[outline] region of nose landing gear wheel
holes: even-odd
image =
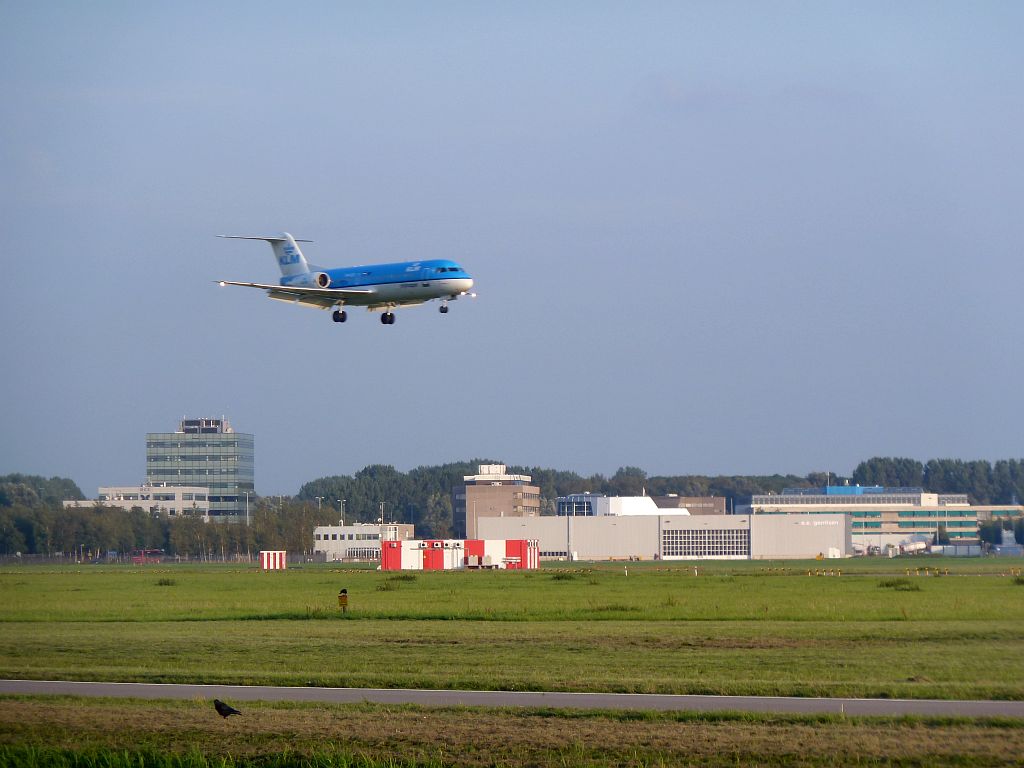
[[[381,315],[381,320],[382,324],[389,325],[394,324],[395,320],[395,314],[390,312],[386,312]]]
[[[334,322],[339,323],[344,323],[347,319],[347,313],[343,310],[334,310],[332,317]]]
[[[442,305],[439,309],[440,313],[444,314],[448,313],[449,309],[450,308],[446,305]]]

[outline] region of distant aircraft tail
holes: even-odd
[[[282,233],[277,236],[236,236],[220,235],[220,237],[231,239],[264,240],[271,245],[283,277],[292,277],[297,275],[306,274],[311,271],[309,265],[297,244],[299,242],[313,242],[308,240],[297,240],[288,233]]]

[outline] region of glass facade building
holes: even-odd
[[[1018,516],[1024,512],[1024,507],[1013,505],[1002,507],[971,505],[965,493],[929,493],[920,488],[893,488],[877,486],[829,486],[824,488],[785,489],[779,494],[753,495],[751,507],[754,514],[805,514],[844,513],[851,518],[853,541],[869,548],[881,549],[888,545],[897,546],[917,541],[927,541],[940,538],[943,531],[952,543],[978,542],[980,522],[1005,515]]]
[[[235,432],[225,419],[182,419],[177,432],[165,433],[146,433],[146,475],[148,484],[172,486],[200,486],[208,489],[209,514],[211,519],[224,521],[243,520],[246,513],[246,493],[254,496],[254,438],[252,434]]]

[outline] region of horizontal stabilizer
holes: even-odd
[[[224,235],[217,235],[217,237],[228,239],[260,240],[273,243],[278,242],[287,242],[287,238],[283,236],[246,236]],[[305,239],[299,239],[295,238],[294,241],[307,243],[315,241]]]

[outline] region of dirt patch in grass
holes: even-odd
[[[821,648],[822,639],[810,637],[801,638],[773,636],[731,636],[727,635],[699,637],[683,637],[664,635],[649,635],[649,636],[618,639],[610,637],[600,639],[603,645],[609,647],[615,646],[664,650],[707,649],[780,649]]]

